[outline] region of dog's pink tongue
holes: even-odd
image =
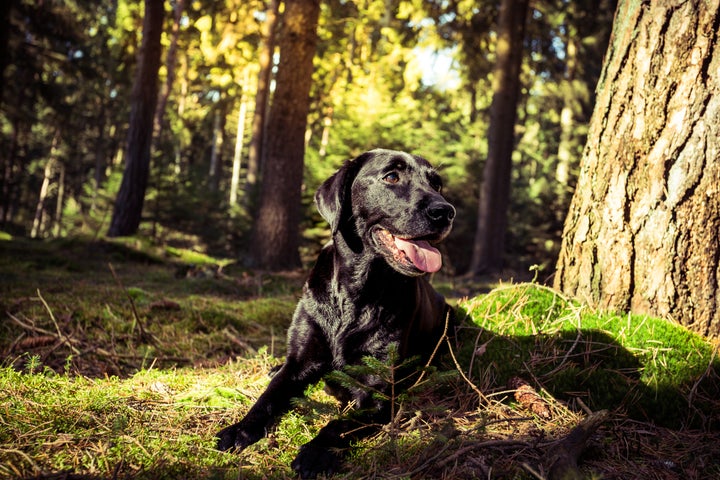
[[[431,273],[439,270],[442,265],[442,258],[440,252],[426,241],[420,240],[415,241],[402,239],[395,237],[394,240],[397,247],[406,254],[406,255],[419,270]]]

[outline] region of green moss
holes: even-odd
[[[593,409],[618,409],[633,417],[671,426],[704,422],[712,415],[713,402],[699,398],[698,389],[710,398],[717,394],[718,386],[703,375],[709,371],[715,375],[720,365],[713,355],[713,347],[699,336],[680,326],[664,320],[647,316],[596,312],[568,300],[550,289],[532,284],[523,284],[494,290],[488,294],[463,301],[459,306],[471,323],[480,327],[478,343],[486,346],[481,357],[465,342],[464,361],[475,365],[475,376],[490,381],[489,388],[503,388],[511,377],[520,376],[534,380],[542,388],[562,399],[580,398]]]

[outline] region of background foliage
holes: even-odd
[[[385,0],[346,1],[330,0],[322,4],[306,149],[304,191],[306,252],[317,249],[317,232],[311,229],[320,221],[309,201],[317,185],[345,160],[373,147],[395,148],[423,155],[442,169],[447,185],[446,194],[460,211],[454,233],[447,245],[449,264],[459,273],[466,267],[473,234],[479,182],[487,147],[485,137],[495,43],[496,2]],[[142,9],[137,2],[110,0],[89,3],[52,0],[38,3],[25,0],[13,3],[5,20],[8,31],[0,120],[1,222],[6,231],[46,238],[82,234],[96,237],[105,233],[123,165],[123,150],[129,116],[128,99],[142,31]],[[229,194],[233,156],[240,141],[243,182],[258,69],[257,57],[267,5],[261,1],[221,1],[166,2],[166,25],[162,39],[165,53],[172,41],[173,10],[183,6],[178,22],[175,79],[170,86],[162,131],[154,140],[151,175],[140,232],[159,242],[194,243],[197,249],[236,257],[247,255],[253,200],[246,194],[233,204]],[[517,145],[514,157],[507,258],[509,267],[525,271],[531,263],[553,266],[593,98],[593,91],[610,29],[615,2],[544,0],[533,2],[525,41]],[[237,138],[239,114],[243,101],[248,109],[243,138]],[[217,177],[209,175],[213,149],[221,161]],[[163,85],[171,65],[165,62],[159,74]]]

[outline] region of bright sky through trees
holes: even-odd
[[[442,91],[452,91],[458,89],[461,85],[461,80],[457,65],[454,58],[456,48],[445,48],[438,50],[427,47],[416,47],[413,51],[415,58],[422,73],[421,79],[424,85],[434,87]]]

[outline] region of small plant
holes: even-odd
[[[397,451],[396,441],[401,430],[399,426],[408,411],[412,412],[411,405],[417,404],[422,394],[432,390],[438,389],[447,384],[450,379],[456,377],[456,371],[439,372],[434,366],[420,364],[419,357],[413,357],[400,361],[397,343],[389,345],[387,356],[383,361],[371,356],[363,357],[361,365],[348,365],[341,371],[335,371],[328,375],[326,381],[330,383],[335,383],[352,390],[359,389],[371,394],[376,399],[389,402],[391,419],[385,430],[388,434],[390,447],[393,451]],[[366,382],[367,378],[380,379],[387,388],[382,390],[368,386]]]

